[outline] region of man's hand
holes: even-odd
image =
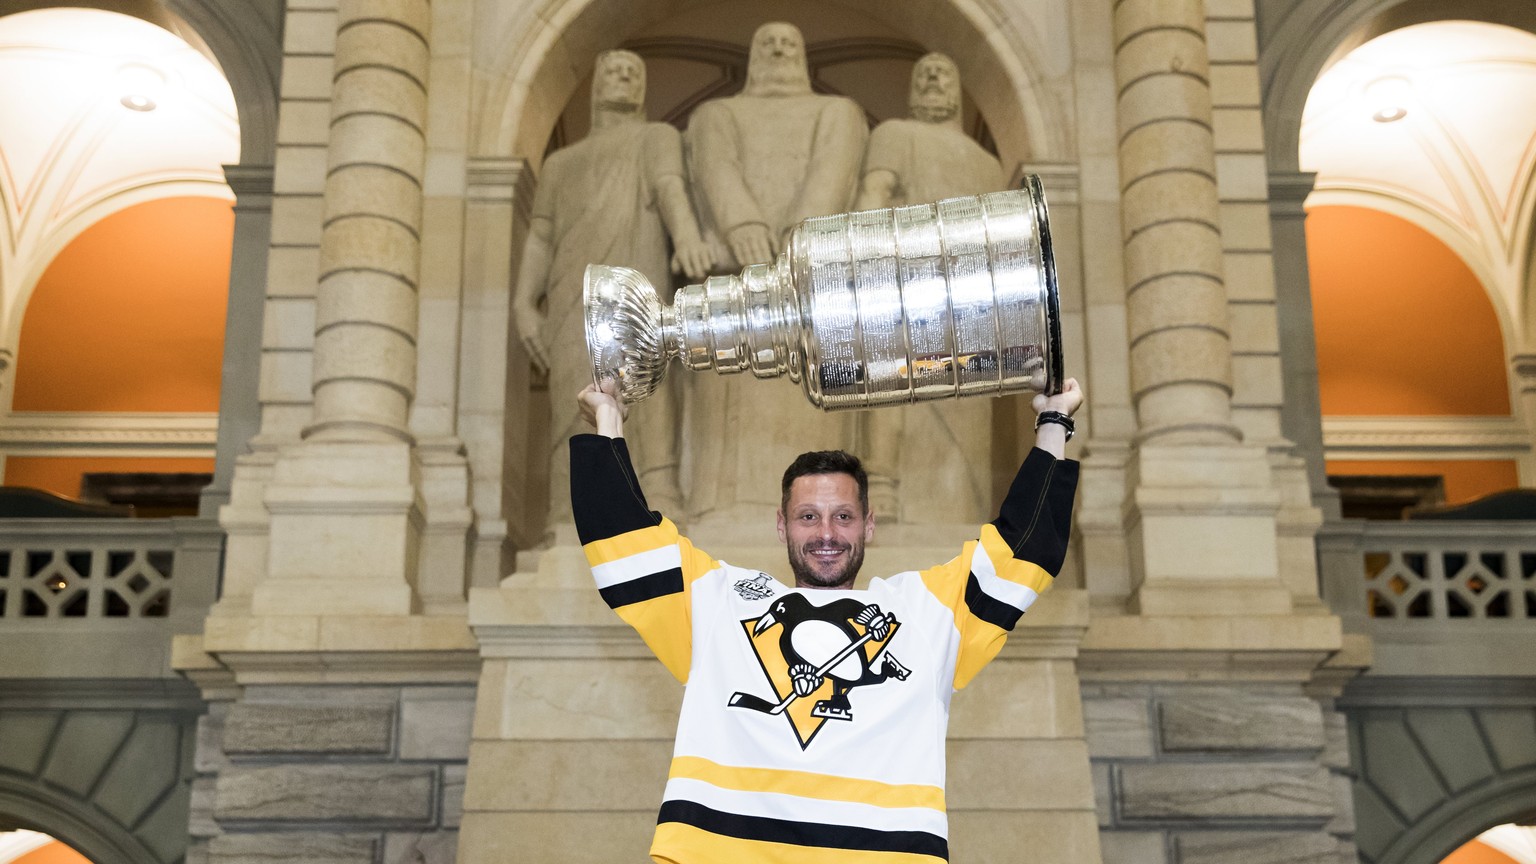
[[[789,673],[791,677],[795,692],[798,697],[805,697],[811,695],[822,684],[822,676],[817,675],[815,667],[808,664],[800,663],[790,668]]]
[[[622,423],[627,416],[628,407],[618,395],[618,385],[615,379],[609,378],[604,380],[602,389],[590,383],[577,394],[579,408],[584,419],[595,428],[598,433],[611,438],[623,437]]]
[[[1084,401],[1083,390],[1075,379],[1069,378],[1064,383],[1062,392],[1051,397],[1043,393],[1035,395],[1031,403],[1037,415],[1049,411],[1055,411],[1071,416],[1080,408]],[[1049,453],[1058,459],[1063,458],[1067,436],[1065,427],[1056,423],[1037,424],[1035,446]]]
[[[772,263],[775,253],[772,236],[767,226],[761,223],[746,223],[731,229],[727,236],[727,244],[740,267],[761,263]]]
[[[704,280],[715,262],[710,247],[701,240],[675,242],[675,249],[671,261],[671,269],[673,273],[682,273],[692,280]]]
[[[548,350],[543,334],[544,316],[535,308],[520,305],[516,305],[513,310],[514,318],[519,338],[529,356],[531,362],[540,373],[547,373],[549,369]]]
[[[878,605],[870,604],[854,617],[854,622],[864,626],[875,641],[883,641],[889,633],[890,624],[887,618],[881,614]]]

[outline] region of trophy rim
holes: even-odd
[[[1041,248],[1042,274],[1045,285],[1045,313],[1047,332],[1047,366],[1046,395],[1056,395],[1062,392],[1064,385],[1064,364],[1062,344],[1059,286],[1046,201],[1041,178],[1036,174],[1028,174],[1025,181],[1035,212],[1037,231]]]

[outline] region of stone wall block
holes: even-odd
[[[404,694],[400,706],[400,758],[408,760],[427,759],[467,760],[474,709],[473,690],[457,690],[450,694]]]
[[[338,78],[345,76],[346,82],[339,82],[332,104],[332,121],[353,114],[379,114],[400,119],[419,132],[423,132],[427,108],[426,95],[420,79],[400,70],[364,65],[338,70]]]
[[[1083,704],[1089,755],[1095,759],[1114,758],[1151,758],[1154,754],[1150,712],[1146,701],[1139,699],[1088,699]]]
[[[352,164],[336,172],[345,175],[334,182],[329,182],[325,189],[328,220],[347,215],[384,215],[397,220],[417,234],[421,232],[421,201],[422,191],[419,179],[401,173],[395,169],[378,165]]]
[[[373,705],[313,706],[241,703],[232,706],[225,726],[224,749],[226,753],[247,755],[264,754],[335,753],[352,754],[388,754],[392,747],[394,723],[394,706],[386,704]]]
[[[51,711],[7,711],[0,714],[0,767],[29,775],[36,771],[59,722],[61,712]]]
[[[389,833],[384,836],[383,864],[454,864],[457,848],[458,832],[449,831],[422,833]]]
[[[406,333],[415,333],[419,310],[415,292],[410,285],[393,276],[373,271],[344,270],[329,274],[326,279],[326,289],[316,301],[309,333],[312,339],[315,331],[337,324],[355,322],[359,310],[368,309],[368,323]]]
[[[378,216],[356,215],[330,221],[326,228],[326,241],[321,250],[322,280],[337,270],[354,269],[370,269],[388,273],[414,286],[418,278],[417,237],[414,231],[399,222]]]
[[[667,739],[648,741],[476,741],[472,748],[471,760],[476,766],[464,793],[467,812],[490,810],[527,811],[582,811],[586,812],[644,810],[654,813],[660,805],[674,743]]]
[[[1321,832],[1214,832],[1179,834],[1175,840],[1178,864],[1283,864],[1337,864],[1337,840]]]
[[[375,67],[414,81],[422,88],[427,82],[430,56],[422,34],[396,22],[374,21],[356,21],[339,31],[337,38],[336,73],[338,78],[364,67]]]
[[[1189,76],[1204,82],[1208,79],[1209,66],[1205,46],[1198,34],[1178,29],[1145,30],[1123,43],[1117,54],[1116,71],[1120,86],[1146,76],[1164,74],[1175,74]]]
[[[336,118],[332,125],[332,138],[329,150],[329,163],[333,171],[354,164],[388,165],[412,177],[419,177],[423,170],[425,155],[425,139],[418,128],[399,118],[375,114],[352,114]]]
[[[299,861],[309,864],[374,864],[377,842],[372,836],[343,835],[327,833],[264,833],[225,835],[211,839],[209,846],[209,864],[288,864]]]
[[[1205,25],[1205,9],[1202,3],[1185,0],[1129,0],[1114,6],[1114,29],[1117,42],[1123,43],[1132,37],[1145,31],[1155,31],[1162,27],[1179,27],[1203,34]]]
[[[429,32],[431,21],[431,6],[427,0],[344,0],[340,5],[340,18],[346,30],[383,21],[389,21],[410,32],[424,36]]]
[[[1174,272],[1208,274],[1217,279],[1221,278],[1222,251],[1220,234],[1208,226],[1189,222],[1172,222],[1141,229],[1127,240],[1125,251],[1127,278],[1132,288],[1155,276]]]
[[[1088,763],[1085,742],[1068,740],[951,740],[948,744],[948,782],[946,800],[949,810],[1009,810],[1032,811],[1080,807],[1085,810],[1092,806],[1094,794],[1090,778],[1081,769]]]
[[[389,381],[408,388],[414,382],[414,344],[398,331],[369,324],[347,324],[333,327],[317,332],[314,373],[315,386],[335,380],[365,378]]]
[[[1166,837],[1160,832],[1131,832],[1110,831],[1102,832],[1100,838],[1103,864],[1166,864],[1168,859]]]
[[[1159,713],[1159,735],[1163,749],[1170,752],[1251,750],[1258,751],[1290,750],[1312,752],[1320,751],[1325,743],[1321,709],[1317,703],[1304,697],[1286,698],[1264,698],[1237,691],[1168,699],[1162,702]]]
[[[430,824],[436,820],[436,767],[413,765],[326,765],[237,766],[225,770],[217,780],[215,815],[222,823],[256,821],[297,822],[381,822],[399,824]]]
[[[1169,212],[1176,212],[1185,217],[1201,219],[1213,225],[1220,224],[1219,206],[1211,193],[1216,182],[1215,163],[1211,153],[1209,132],[1197,124],[1168,122],[1146,125],[1128,133],[1120,167],[1127,182],[1121,199],[1125,224],[1136,226],[1149,223]]]
[[[1224,819],[1250,821],[1275,820],[1316,823],[1319,827],[1335,815],[1327,771],[1317,766],[1268,763],[1160,763],[1119,765],[1121,817],[1126,820],[1173,820]]]
[[[1150,333],[1136,343],[1131,350],[1133,378],[1138,393],[1159,385],[1177,382],[1207,382],[1230,391],[1230,343],[1224,334],[1206,329],[1181,328]],[[1226,371],[1224,376],[1217,371]]]
[[[1137,80],[1127,84],[1121,94],[1119,107],[1120,127],[1124,132],[1157,122],[1197,123],[1210,128],[1211,94],[1206,82],[1189,76],[1173,75],[1161,75]]]
[[[1220,281],[1191,274],[1176,273],[1144,283],[1129,295],[1127,306],[1129,328],[1132,334],[1148,334],[1156,328],[1183,327],[1201,327],[1221,329],[1227,326],[1228,318],[1224,306],[1224,294]]]
[[[324,427],[353,423],[394,429],[398,427],[400,417],[408,410],[409,396],[406,391],[413,387],[414,381],[403,385],[395,381],[391,386],[379,387],[378,382],[342,379],[324,380],[317,378],[314,386],[313,409],[313,427]]]

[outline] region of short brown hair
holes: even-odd
[[[787,511],[791,487],[795,480],[804,476],[841,473],[851,476],[857,484],[859,501],[865,514],[869,513],[868,490],[868,477],[859,458],[850,453],[839,450],[805,452],[798,456],[784,472],[781,487],[781,510]]]

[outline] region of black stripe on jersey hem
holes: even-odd
[[[609,607],[614,609],[663,596],[682,592],[684,585],[681,567],[669,569],[599,589],[600,594]]]
[[[965,602],[971,614],[1006,631],[1011,631],[1024,612],[1020,609],[985,593],[975,575],[971,573],[968,578],[965,594]]]
[[[947,839],[930,833],[918,831],[885,831],[867,828],[802,822],[721,812],[691,801],[670,800],[663,803],[658,818],[658,824],[673,822],[689,825],[714,834],[740,839],[800,846],[875,852],[919,854],[948,860]]]

